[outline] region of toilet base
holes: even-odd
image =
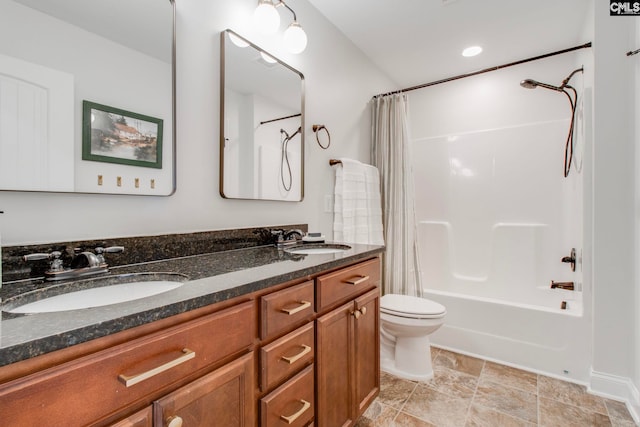
[[[394,362],[391,360],[387,359],[385,360],[381,360],[381,371],[388,373],[399,378],[415,381],[427,382],[433,379],[434,375],[433,370],[429,373],[425,374],[417,374],[411,373],[397,369]]]
[[[384,342],[385,351],[381,351],[381,358],[380,362],[381,370],[400,378],[417,381],[430,381],[434,376],[431,355],[429,337],[423,336],[421,337],[397,337],[395,343],[390,346],[388,342]]]

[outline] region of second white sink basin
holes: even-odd
[[[23,304],[17,304],[11,308],[4,308],[7,313],[24,314],[47,313],[98,307],[130,301],[157,295],[181,287],[185,282],[185,277],[177,274],[182,280],[148,280],[136,280],[136,275],[126,277],[126,283],[110,284],[106,286],[92,287],[59,294]]]

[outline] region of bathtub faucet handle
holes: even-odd
[[[576,265],[576,252],[575,248],[571,248],[570,256],[566,256],[561,259],[561,262],[566,263],[570,263],[572,271],[575,271]]]

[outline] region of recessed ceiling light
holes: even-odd
[[[465,48],[462,52],[463,57],[470,57],[475,56],[481,53],[482,51],[482,47],[478,46],[473,46]]]

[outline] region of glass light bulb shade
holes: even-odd
[[[303,29],[298,23],[294,21],[287,29],[284,33],[284,42],[289,52],[294,54],[298,54],[304,51],[307,45],[307,36]]]
[[[276,59],[267,54],[263,52],[260,52],[262,59],[268,63],[276,63],[277,61]]]
[[[280,16],[273,3],[269,0],[261,0],[254,12],[253,16],[254,24],[262,34],[268,35],[273,34],[278,30],[280,23]]]
[[[232,43],[237,46],[241,48],[249,47],[249,43],[245,41],[239,37],[234,34],[230,33],[228,33],[229,38]]]

